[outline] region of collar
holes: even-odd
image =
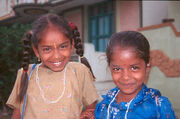
[[[150,88],[146,88],[148,87],[144,84],[143,85],[141,91],[137,94],[135,98],[133,99],[129,108],[131,109],[135,106],[144,102],[147,100],[155,100],[153,99],[157,96],[161,96],[160,92],[158,90]],[[102,95],[102,97],[105,99],[103,100],[105,104],[109,105],[111,101],[112,101],[114,97],[118,92],[119,88],[118,90],[118,87],[114,87],[116,88],[110,90],[106,95]],[[111,105],[119,108],[126,109],[127,109],[127,105],[126,107],[127,102],[122,102],[119,104],[117,104],[116,100],[114,100]]]

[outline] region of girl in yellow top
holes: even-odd
[[[24,57],[23,68],[18,71],[17,79],[11,94],[7,102],[7,105],[14,109],[13,118],[20,118],[19,115],[21,115],[21,118],[28,119],[79,119],[84,105],[86,105],[86,108],[93,108],[98,97],[93,81],[94,78],[92,73],[90,68],[89,70],[85,65],[75,62],[69,62],[73,46],[76,48],[76,52],[86,64],[87,60],[83,57],[83,53],[81,41],[79,37],[79,32],[77,31],[77,27],[68,24],[66,20],[54,14],[48,14],[43,16],[42,16],[33,23],[31,32],[26,33],[23,39],[24,41]],[[41,63],[36,65],[29,65],[29,56],[30,46],[32,46],[34,52],[37,57],[41,59]]]

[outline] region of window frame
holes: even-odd
[[[114,33],[114,5],[113,1],[103,1],[103,2],[98,3],[90,5],[89,7],[88,5],[88,42],[93,43],[95,46],[95,50],[97,51],[104,52],[106,47],[106,45],[111,35]],[[100,35],[99,32],[100,28],[99,25],[99,21],[101,17],[103,21],[103,26],[108,28],[103,29],[103,35]],[[95,24],[96,34],[94,37],[92,34],[92,27],[93,27],[91,23],[92,21],[93,23],[93,19],[95,20]],[[93,7],[95,9],[96,7],[99,11],[103,11],[102,13],[94,15],[91,14],[93,14],[92,11]],[[101,8],[99,7],[103,5],[104,4],[109,5],[105,7],[111,7],[110,11],[106,11],[106,8]],[[100,49],[99,44],[100,44],[99,41],[102,37],[103,40],[104,41],[102,41],[104,45],[102,45],[103,49]],[[108,34],[105,34],[106,29],[110,31],[109,32]],[[108,25],[104,23],[107,21],[109,22]],[[110,2],[112,3],[110,5],[107,3]],[[107,18],[109,20],[104,20]],[[106,39],[108,39],[108,40],[104,40]],[[94,38],[94,42],[93,40]]]

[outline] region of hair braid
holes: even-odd
[[[17,100],[21,102],[23,99],[27,89],[28,85],[28,73],[27,73],[29,66],[30,55],[31,41],[32,34],[29,32],[25,33],[25,34],[23,38],[24,49],[23,54],[23,64],[22,62],[23,72],[21,78],[20,92],[18,97],[20,98]]]
[[[73,32],[74,44],[75,42],[74,46],[76,49],[76,53],[81,57],[83,57],[84,51],[82,45],[81,38],[80,40],[80,35],[76,26],[74,30],[73,31]]]
[[[73,34],[74,46],[76,49],[76,55],[77,53],[80,57],[80,59],[81,63],[82,63],[88,67],[92,74],[94,79],[95,79],[95,77],[91,67],[87,59],[83,56],[84,54],[83,45],[82,44],[82,40],[80,38],[80,34],[78,30],[77,26],[73,25],[75,24],[70,23],[70,25],[72,29]]]

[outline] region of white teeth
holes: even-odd
[[[60,62],[57,62],[53,63],[54,65],[58,66],[62,63]]]

